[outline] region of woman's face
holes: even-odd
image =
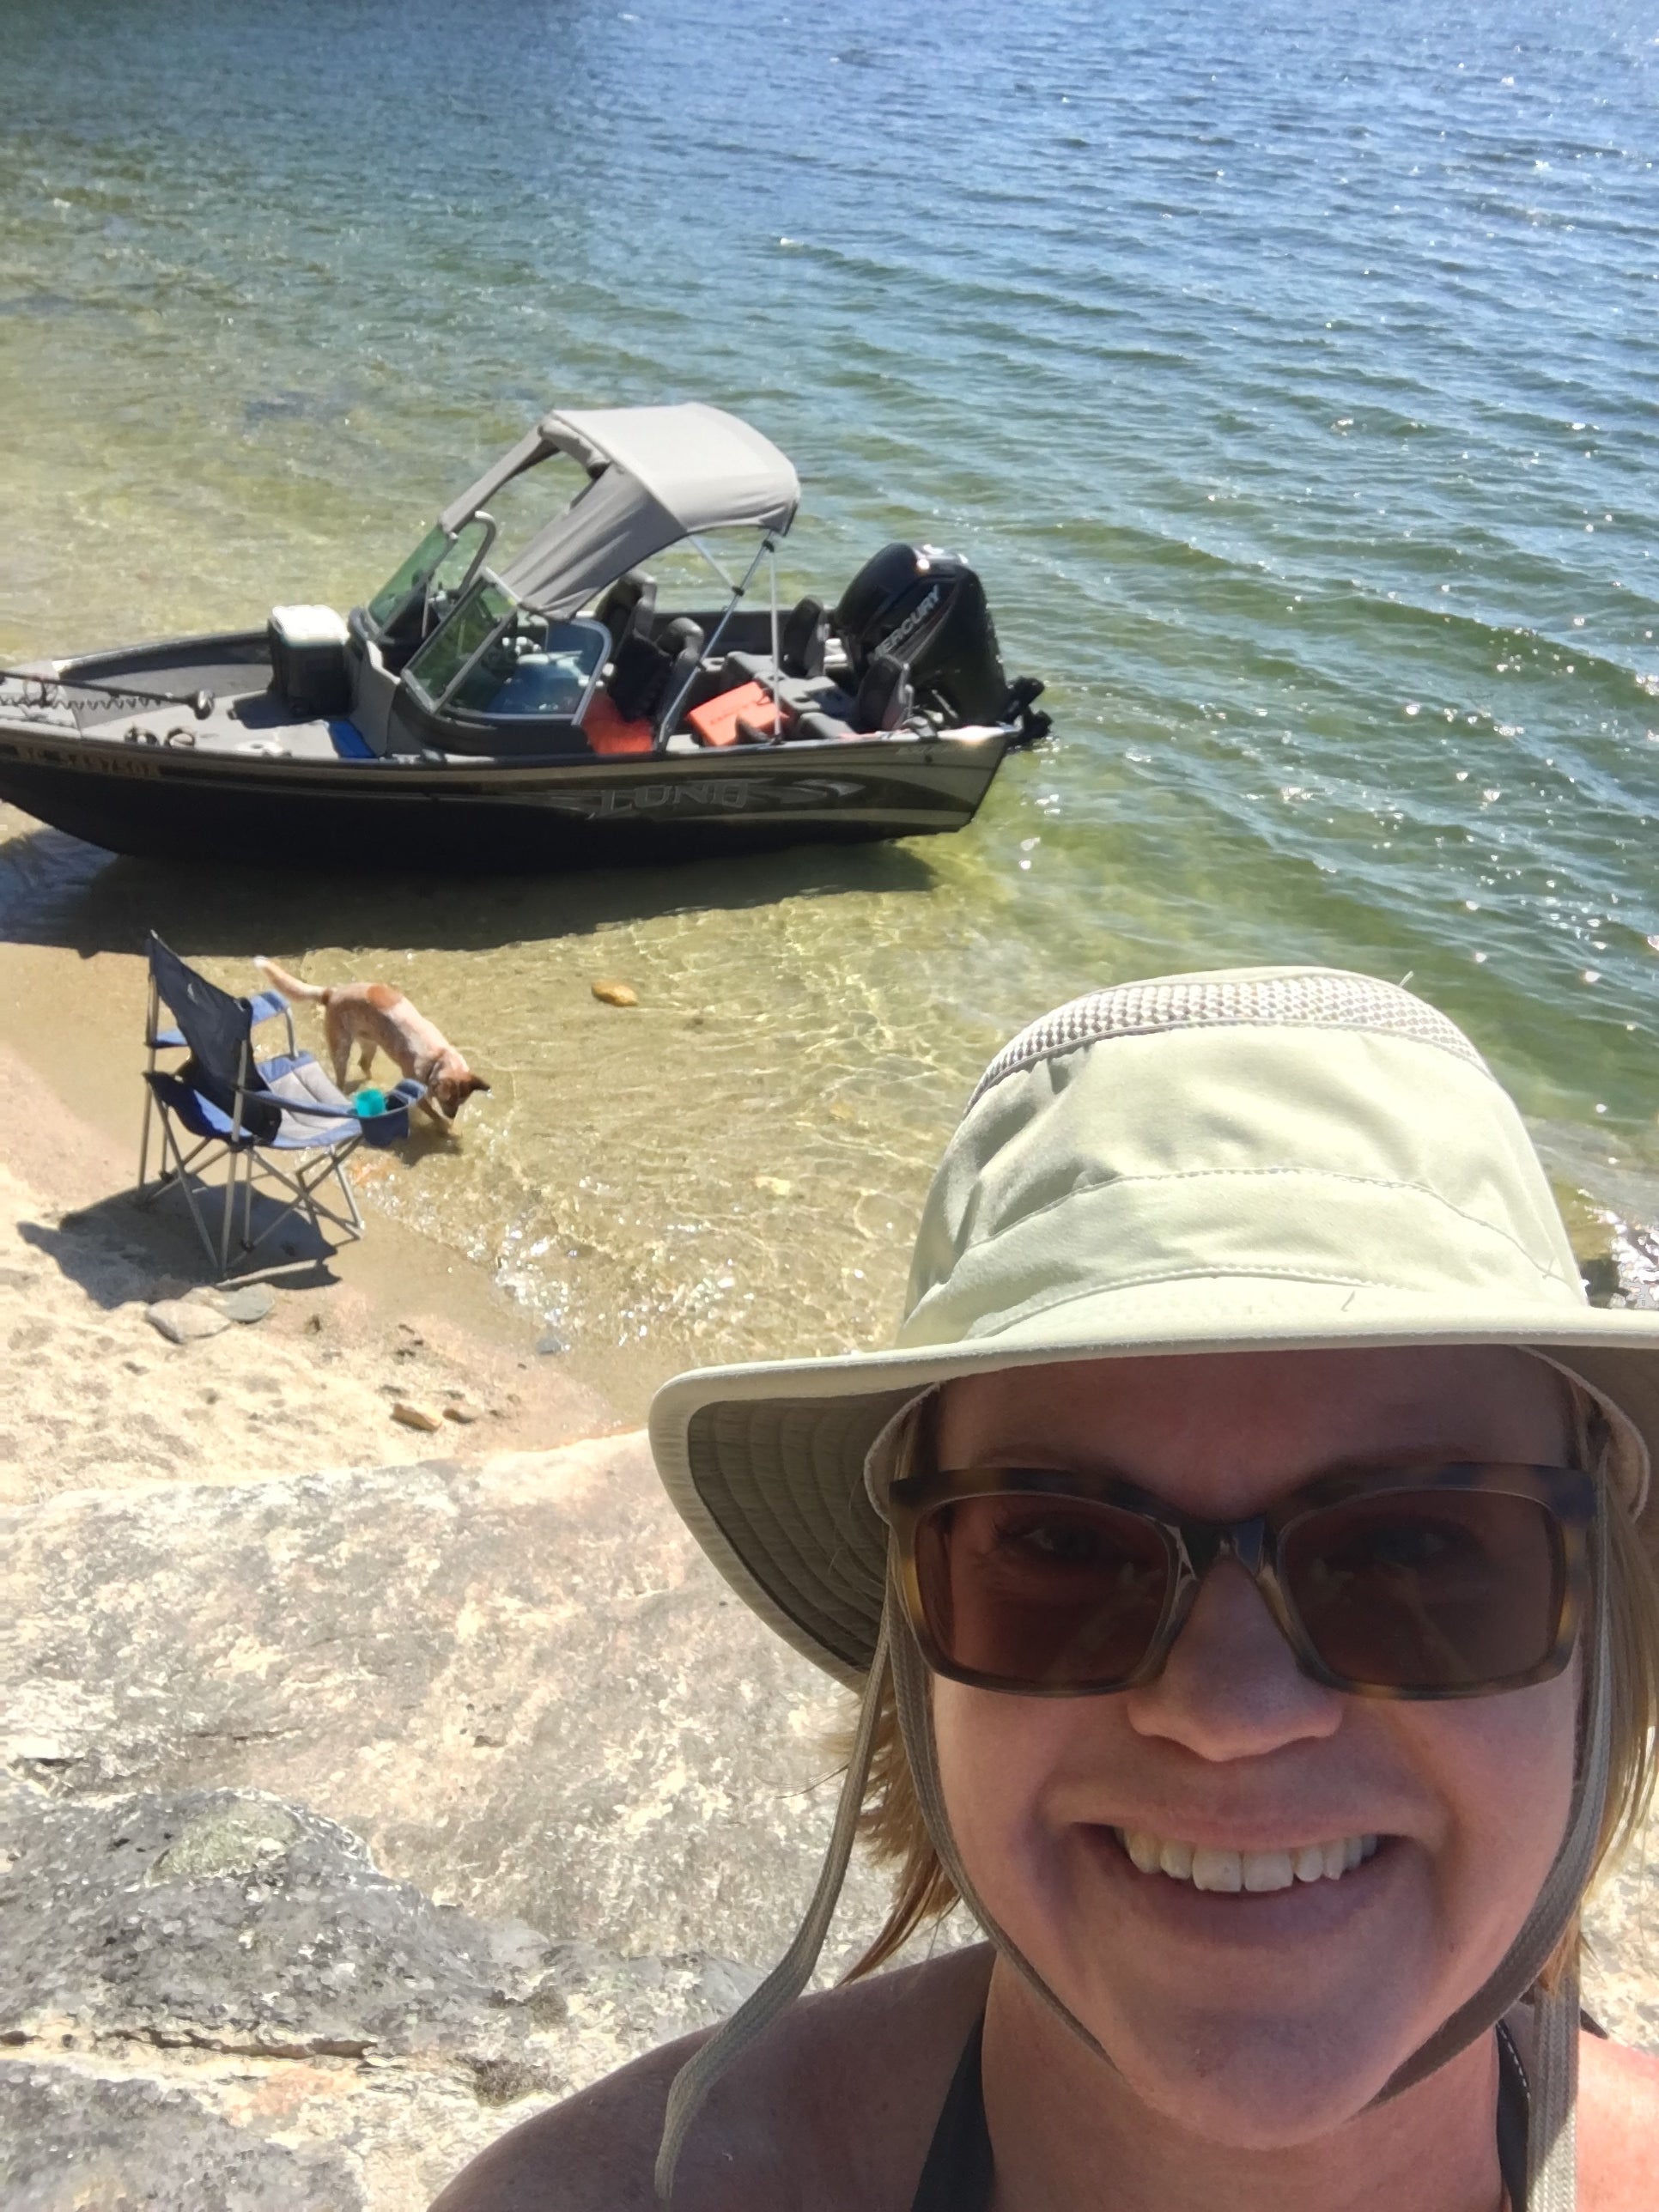
[[[961,1857],[988,1910],[1149,2105],[1212,2141],[1261,2149],[1316,2136],[1352,2117],[1496,1966],[1539,1893],[1565,1828],[1574,1763],[1576,1672],[1519,1692],[1437,1704],[1360,1699],[1304,1678],[1256,1587],[1233,1560],[1212,1570],[1158,1680],[1117,1694],[1070,1699],[1026,1698],[935,1680],[934,1709],[942,1784]],[[951,1382],[942,1395],[938,1435],[941,1466],[1045,1465],[1127,1479],[1193,1516],[1239,1520],[1322,1472],[1419,1456],[1561,1464],[1568,1455],[1565,1391],[1550,1370],[1524,1354],[1487,1347],[1200,1356],[1026,1369]],[[1375,1852],[1340,1875],[1262,1891],[1203,1890],[1178,1873],[1194,1851],[1288,1854],[1375,1838]],[[1129,1835],[1178,1870],[1141,1872],[1125,1846]]]

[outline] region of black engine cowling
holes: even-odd
[[[908,663],[918,703],[939,707],[956,723],[1000,722],[1019,709],[1001,662],[994,624],[978,574],[958,556],[941,550],[894,543],[885,547],[864,565],[844,591],[833,624],[851,662],[849,688],[856,690],[878,656]]]

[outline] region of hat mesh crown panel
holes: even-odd
[[[1239,1026],[1297,1026],[1364,1030],[1431,1044],[1489,1073],[1483,1058],[1460,1030],[1437,1010],[1398,988],[1367,977],[1296,972],[1249,978],[1176,980],[1125,985],[1089,994],[1044,1016],[1016,1036],[990,1063],[969,1101],[969,1111],[1001,1079],[1058,1054],[1121,1036],[1149,1035],[1171,1030]]]

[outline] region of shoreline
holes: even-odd
[[[179,1202],[141,1211],[132,1204],[139,1103],[137,1038],[113,1061],[104,1022],[52,1023],[27,1056],[14,1040],[41,976],[17,978],[33,948],[9,947],[0,1018],[0,1370],[6,1386],[0,1424],[0,1503],[26,1504],[66,1488],[110,1488],[182,1480],[237,1481],[341,1467],[542,1449],[623,1431],[631,1424],[599,1391],[537,1349],[538,1329],[478,1268],[401,1224],[371,1213],[363,1240],[269,1282],[274,1304],[264,1321],[185,1346],[171,1345],[145,1318],[149,1304],[211,1281],[213,1272]],[[436,1429],[410,1425],[392,1411],[400,1402],[434,1417]]]

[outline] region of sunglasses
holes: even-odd
[[[1567,1666],[1587,1601],[1587,1536],[1597,1507],[1595,1480],[1580,1470],[1507,1463],[1464,1463],[1327,1474],[1296,1490],[1258,1516],[1230,1523],[1188,1517],[1135,1486],[1059,1469],[1000,1467],[915,1473],[892,1484],[889,1508],[903,1601],[923,1656],[935,1673],[975,1686],[1029,1696],[1082,1696],[1130,1689],[1158,1676],[1212,1566],[1231,1557],[1252,1577],[1304,1675],[1355,1696],[1408,1699],[1465,1698],[1550,1680]]]

